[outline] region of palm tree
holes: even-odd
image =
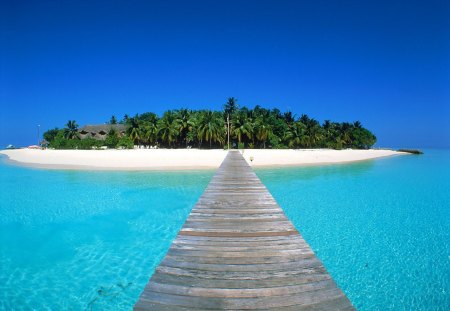
[[[198,138],[201,144],[202,140],[208,141],[211,149],[212,147],[212,143],[215,142],[220,144],[224,144],[225,130],[224,121],[221,114],[215,111],[206,110],[201,112],[197,124],[197,128]]]
[[[159,118],[158,117],[155,113],[149,112],[145,112],[147,113],[143,113],[138,116],[140,122],[141,121],[146,122],[150,122],[156,124]]]
[[[237,103],[237,99],[233,98],[235,97],[229,97],[227,101],[224,106],[224,112],[225,118],[227,115],[231,116],[235,111],[239,109]]]
[[[127,133],[128,135],[135,145],[137,145],[140,143],[141,137],[141,131],[140,126],[138,120],[138,116],[136,115],[135,117],[127,118],[127,124],[129,124],[129,126],[127,130]]]
[[[252,121],[248,116],[246,110],[236,112],[233,116],[233,128],[232,132],[235,137],[237,138],[239,143],[243,142],[246,137],[249,141],[253,139],[253,126]]]
[[[340,149],[345,147],[360,148],[369,148],[376,142],[376,138],[370,131],[363,127],[360,121],[338,123],[325,120],[322,124],[305,114],[298,118],[291,111],[283,112],[276,108],[266,109],[256,105],[253,110],[246,107],[238,107],[236,98],[230,96],[224,106],[224,111],[194,110],[183,109],[172,111],[166,111],[160,119],[155,113],[148,112],[132,117],[125,115],[119,123],[126,125],[126,136],[128,143],[149,145],[158,144],[168,147],[187,147],[192,144],[197,144],[200,148],[204,142],[208,143],[210,148],[223,144],[227,138],[227,129],[231,130],[229,139],[250,148],[256,146],[264,149],[270,140],[269,148],[302,147],[307,147],[311,148],[324,147]],[[69,120],[65,128],[61,131],[65,138],[70,139],[80,138],[77,123],[73,120]],[[109,133],[112,147],[118,135]],[[54,138],[59,131],[55,129],[50,131],[49,137]],[[108,123],[115,124],[119,121],[113,115]],[[229,113],[230,127],[225,125]]]
[[[307,147],[312,148],[310,147],[315,147],[319,146],[320,143],[323,138],[322,129],[317,121],[313,119],[309,119],[307,125],[306,123],[305,135],[308,137],[307,142]]]
[[[64,130],[64,137],[67,139],[79,139],[78,126],[78,125],[75,120],[69,120],[67,124],[66,123],[66,127]]]
[[[288,111],[283,114],[283,118],[286,123],[289,126],[287,127],[291,127],[295,121],[295,115],[290,111]]]
[[[192,130],[195,125],[195,120],[192,116],[190,110],[185,109],[181,109],[181,110],[176,111],[176,117],[175,121],[179,129],[180,139],[185,142],[185,145],[187,148],[189,140],[188,133]]]
[[[128,123],[130,118],[128,114],[125,114],[122,121],[120,122],[123,123],[127,124]]]
[[[265,150],[266,146],[266,141],[267,141],[269,137],[273,135],[273,130],[271,125],[267,123],[266,117],[265,119],[262,114],[256,119],[255,124],[255,129],[254,127],[255,132],[255,135],[257,140],[263,143],[263,147]]]
[[[306,125],[310,122],[311,119],[310,119],[308,115],[304,114],[302,114],[299,120],[301,122]]]
[[[305,135],[305,131],[306,127],[302,122],[295,122],[289,129],[286,133],[285,138],[285,140],[290,148],[295,148],[305,146],[307,143],[307,138],[309,138]]]
[[[329,120],[325,120],[322,126],[324,138],[323,146],[327,147],[328,148],[336,148],[338,147],[338,143],[335,138],[336,134],[336,123],[333,123]]]
[[[264,108],[259,105],[256,105],[253,110],[253,116],[256,117],[256,118],[262,116],[260,117],[268,118],[270,114],[270,110]]]
[[[343,122],[340,127],[340,137],[342,142],[345,147],[349,147],[351,144],[351,124],[347,122]]]
[[[172,143],[176,142],[177,137],[179,134],[179,130],[177,125],[175,121],[175,115],[173,111],[169,110],[164,113],[162,117],[158,122],[158,137],[163,143],[167,144],[169,148],[172,147]]]
[[[142,141],[146,144],[150,145],[154,144],[157,140],[157,127],[155,123],[150,122],[146,122],[141,126],[140,127],[140,137]]]

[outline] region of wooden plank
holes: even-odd
[[[199,244],[195,245],[189,245],[185,244],[173,243],[170,249],[189,250],[195,250],[214,251],[218,251],[218,247],[220,247],[220,251],[224,252],[247,251],[259,252],[259,249],[255,248],[253,245],[243,244],[236,246],[223,246],[220,244],[216,243],[212,245],[203,245]],[[264,247],[265,250],[277,250],[304,249],[309,246],[305,243],[290,243],[292,244],[273,245],[269,245]]]
[[[307,253],[288,256],[284,256],[252,257],[219,257],[221,258],[214,257],[209,257],[187,256],[177,254],[176,257],[171,255],[170,249],[166,257],[176,258],[179,260],[201,263],[210,264],[219,264],[228,265],[247,264],[245,265],[254,264],[266,264],[279,263],[279,264],[287,262],[303,261],[306,258],[310,258],[315,256],[312,251]]]
[[[178,276],[197,277],[197,278],[210,279],[237,280],[252,280],[256,278],[261,279],[282,278],[297,277],[320,273],[326,273],[322,265],[316,263],[308,266],[295,267],[297,269],[277,270],[261,270],[256,275],[254,271],[222,271],[212,270],[192,269],[172,267],[161,265],[157,267],[156,271],[162,274],[169,274]]]
[[[344,294],[337,286],[321,262],[285,215],[272,196],[238,151],[230,151],[195,206],[166,255],[154,273],[135,306],[134,310],[325,310],[354,310],[353,306]]]
[[[245,271],[249,272],[251,271],[255,272],[260,271],[273,271],[290,270],[303,267],[307,267],[314,266],[320,264],[320,261],[315,257],[305,258],[301,261],[281,262],[271,263],[257,264],[253,263],[249,264],[236,264],[232,265],[230,264],[226,265],[215,262],[213,264],[201,263],[194,261],[179,261],[180,257],[165,257],[160,265],[166,266],[173,267],[211,271],[225,271],[234,272]]]
[[[213,231],[197,230],[198,231],[185,230],[181,230],[178,235],[193,236],[218,237],[260,237],[271,236],[269,237],[278,236],[289,236],[294,235],[298,232],[294,231],[284,231],[280,232],[270,231],[265,231],[245,232],[241,231],[237,232]]]
[[[146,285],[148,286],[153,282],[168,284],[173,284],[182,286],[211,288],[220,290],[221,289],[258,288],[277,287],[291,286],[308,283],[311,283],[332,278],[326,273],[305,274],[305,275],[301,277],[296,276],[280,278],[252,279],[241,280],[219,279],[220,278],[211,279],[195,277],[158,273],[155,273],[151,280],[153,280]]]
[[[301,237],[300,235],[282,236],[255,237],[248,237],[244,240],[238,237],[215,237],[193,236],[187,236],[179,235],[173,243],[179,244],[183,243],[187,244],[204,245],[220,245],[224,246],[243,245],[251,245],[255,247],[264,247],[270,245],[276,245],[296,243],[307,243]]]
[[[145,300],[168,304],[173,304],[179,306],[194,308],[216,309],[229,310],[242,309],[247,310],[264,308],[265,309],[277,308],[281,307],[297,305],[305,305],[317,303],[323,300],[335,298],[340,298],[344,299],[343,293],[335,286],[331,286],[322,289],[298,293],[288,296],[276,296],[252,298],[218,298],[200,297],[191,295],[187,296],[155,292],[148,290],[144,291],[140,298]]]
[[[186,296],[190,295],[194,296],[216,298],[252,298],[276,296],[286,296],[302,292],[317,290],[326,287],[333,287],[334,285],[331,279],[327,279],[311,283],[302,284],[291,286],[278,287],[233,289],[219,289],[195,287],[194,288],[185,286],[162,284],[154,282],[149,285],[148,289],[154,292],[166,293]]]

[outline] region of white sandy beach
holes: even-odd
[[[224,150],[172,149],[146,149],[124,150],[47,150],[17,149],[0,151],[0,153],[8,156],[9,160],[18,164],[36,167],[60,169],[88,169],[111,170],[163,170],[170,169],[174,170],[183,169],[213,169],[219,166],[228,152]],[[289,149],[287,150],[247,149],[243,151],[244,157],[251,166],[259,167],[264,166],[296,166],[341,163],[373,159],[383,157],[403,154],[404,153],[388,150],[336,150],[320,149],[310,150],[306,149],[296,150]]]

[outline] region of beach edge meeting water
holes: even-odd
[[[11,162],[28,166],[52,169],[74,169],[81,170],[85,169],[114,170],[154,170],[217,169],[229,151],[221,149],[204,150],[198,149],[145,149],[123,150],[62,150],[16,149],[14,150],[1,150],[0,154],[6,155]],[[248,164],[254,167],[268,167],[314,165],[346,163],[373,159],[390,156],[403,155],[407,153],[384,149],[353,150],[311,149],[243,149],[241,152]]]

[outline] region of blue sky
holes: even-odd
[[[442,1],[137,1],[5,1],[0,1],[0,148],[8,144],[27,145],[35,143],[37,124],[41,125],[41,131],[57,126],[62,128],[69,119],[75,119],[80,125],[106,122],[113,113],[119,117],[150,111],[160,113],[170,108],[221,109],[228,96],[237,97],[239,105],[273,107],[291,111],[300,116],[303,112],[319,120],[348,121],[359,120],[377,135],[379,147],[450,147],[450,1]]]

